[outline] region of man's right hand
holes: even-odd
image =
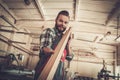
[[[50,54],[48,53],[53,54],[54,52],[55,51],[47,47],[44,47],[43,50],[45,54]]]

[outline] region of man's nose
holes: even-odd
[[[62,22],[62,26],[65,26],[65,24],[66,23]]]

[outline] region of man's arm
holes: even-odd
[[[51,47],[52,43],[53,34],[51,30],[52,29],[47,29],[44,31],[43,32],[40,37],[40,48],[41,52],[46,53],[44,54],[54,53],[54,51]]]
[[[68,42],[66,46],[67,55],[66,58],[69,62],[70,61],[72,60],[74,55],[73,54],[70,48],[70,44],[72,39],[71,34],[68,41]]]

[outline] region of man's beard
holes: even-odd
[[[62,30],[61,30],[57,27],[59,27],[56,23],[55,26],[59,33],[63,33],[66,29],[66,27],[61,27],[64,29]]]

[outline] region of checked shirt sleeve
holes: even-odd
[[[40,49],[44,48],[42,47],[47,47],[51,48],[53,38],[53,34],[52,30],[48,28],[49,29],[44,30],[42,34],[40,36]]]

